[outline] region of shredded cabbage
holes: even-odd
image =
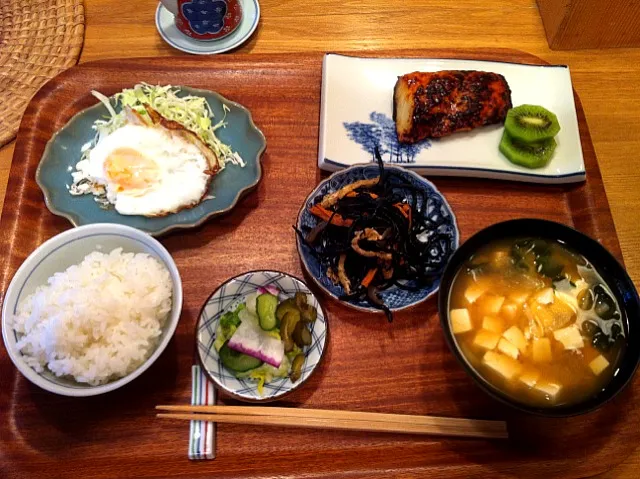
[[[245,163],[239,154],[218,139],[215,132],[218,128],[227,126],[224,118],[214,124],[211,120],[215,117],[205,98],[189,95],[180,97],[176,94],[181,90],[170,85],[164,86],[155,86],[144,83],[140,83],[129,89],[125,89],[115,95],[115,104],[123,107],[127,106],[144,116],[148,115],[143,105],[148,105],[155,110],[167,120],[175,121],[194,133],[213,151],[220,160],[222,169],[227,162],[243,167]],[[92,91],[93,95],[103,103],[109,112],[110,118],[97,120],[93,127],[97,132],[97,144],[103,137],[108,135],[125,124],[125,113],[122,107],[118,113],[108,97],[96,91]],[[225,114],[231,109],[223,103],[223,110]]]
[[[291,363],[285,355],[278,369],[266,363],[264,363],[258,367],[245,372],[236,372],[235,375],[239,378],[250,378],[258,381],[257,387],[259,394],[263,393],[264,384],[272,382],[275,378],[285,378],[289,376],[289,372],[291,367]]]

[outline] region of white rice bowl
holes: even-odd
[[[57,376],[73,377],[77,382],[96,386],[126,376],[145,362],[156,348],[163,327],[172,308],[172,281],[169,271],[161,262],[145,253],[123,253],[120,247],[108,253],[94,252],[86,256],[82,262],[50,277],[46,285],[38,287],[34,293],[20,301],[15,314],[8,320],[18,335],[16,346],[26,363],[40,374],[47,369]]]

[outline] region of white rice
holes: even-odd
[[[146,254],[123,253],[119,247],[108,254],[94,252],[86,256],[82,262],[54,275],[33,294],[21,301],[13,318],[13,327],[18,334],[17,346],[27,363],[37,372],[43,372],[47,368],[57,376],[72,376],[77,382],[98,385],[127,375],[143,363],[154,350],[172,304],[172,284],[169,272],[159,261]]]

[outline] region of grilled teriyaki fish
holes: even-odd
[[[441,71],[439,72],[413,72],[399,77],[394,90],[394,108],[393,112],[398,140],[404,143],[414,143],[423,139],[443,137],[459,131],[469,130],[482,126],[504,122],[508,111],[512,106],[510,89],[504,77],[496,73],[477,71]]]

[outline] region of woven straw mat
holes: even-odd
[[[62,71],[76,63],[83,45],[84,35],[84,9],[82,0],[0,0],[0,146],[7,144],[15,137],[23,114],[30,100],[42,85]]]

